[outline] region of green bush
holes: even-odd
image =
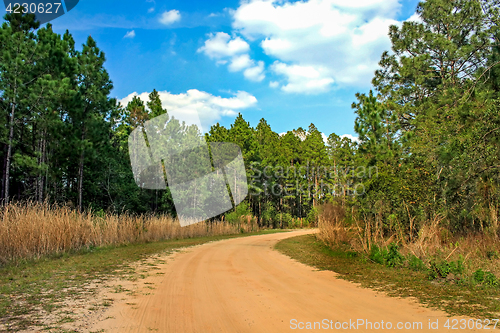
[[[282,221],[282,224],[283,228],[292,228],[294,227],[293,222],[293,218],[291,214],[289,213],[283,213],[281,217]]]
[[[464,259],[462,255],[459,255],[459,259],[456,261],[454,261],[450,262],[451,268],[451,273],[455,274],[456,275],[461,275],[465,272]]]
[[[443,260],[437,261],[434,259],[430,261],[430,265],[428,273],[430,279],[442,278],[446,278],[450,273],[457,275],[462,275],[465,270],[464,263],[463,265],[464,260],[462,256],[460,255],[458,260],[449,262],[447,260]]]
[[[372,245],[370,253],[369,258],[376,263],[380,264],[384,264],[385,262],[385,258],[387,255],[387,251],[384,249],[380,249],[376,244]]]
[[[474,282],[478,283],[482,283],[484,280],[485,276],[485,272],[480,268],[473,273],[472,277]]]
[[[408,258],[408,267],[413,270],[416,271],[424,271],[427,269],[423,261],[415,255],[411,254]]]
[[[308,224],[317,225],[317,222],[319,214],[318,210],[315,206],[314,208],[313,206],[307,215],[306,219],[308,223]]]
[[[387,266],[392,267],[398,267],[402,266],[405,260],[404,256],[400,254],[398,245],[393,242],[389,245],[387,255],[386,253],[385,259]]]
[[[445,278],[450,274],[452,270],[452,266],[449,262],[445,260],[437,261],[433,259],[433,260],[430,261],[429,276],[430,279],[441,278]]]
[[[244,216],[251,215],[251,213],[247,203],[243,202],[234,208],[234,210],[225,214],[225,217],[228,222],[232,224],[236,224],[236,223],[240,222],[241,216]]]
[[[405,261],[404,256],[400,254],[399,249],[396,243],[391,243],[387,249],[381,249],[376,244],[372,245],[369,257],[373,262],[380,264],[384,264],[390,267],[399,267],[403,265]]]
[[[271,203],[267,203],[262,206],[264,206],[262,210],[262,224],[268,227],[278,228],[279,224],[279,214],[277,214],[276,210],[273,204]]]
[[[488,272],[485,273],[484,278],[484,284],[491,287],[498,287],[499,283],[498,279],[496,277],[493,273],[488,271]]]

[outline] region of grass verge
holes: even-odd
[[[133,244],[114,247],[102,247],[59,256],[20,262],[0,268],[0,332],[16,332],[34,327],[42,327],[46,330],[55,331],[60,331],[57,324],[73,320],[70,312],[63,308],[68,305],[64,301],[81,299],[93,294],[100,284],[110,279],[117,278],[137,279],[137,273],[132,264],[156,254],[167,255],[178,249],[202,244],[208,242],[232,238],[278,232],[283,230],[264,230],[259,232],[235,235],[217,236],[162,241],[142,244]],[[66,317],[57,316],[52,320],[46,321],[55,312],[60,313],[67,313]]]
[[[397,297],[414,297],[422,304],[445,311],[451,315],[463,315],[479,319],[498,319],[500,315],[500,289],[483,286],[460,285],[443,281],[430,281],[426,273],[415,271],[405,268],[392,268],[371,262],[364,256],[345,248],[340,248],[331,249],[313,235],[306,235],[286,239],[279,242],[275,248],[286,255],[305,264],[324,270],[330,270],[340,274],[340,278],[353,282],[361,284],[361,286],[384,292],[390,296]]]

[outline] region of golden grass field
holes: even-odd
[[[242,219],[241,225],[224,222],[198,223],[185,227],[181,227],[178,221],[168,216],[142,215],[138,216],[129,215],[97,214],[91,212],[80,213],[67,207],[60,207],[34,203],[21,203],[5,206],[0,212],[0,263],[5,263],[21,258],[37,258],[42,256],[62,253],[85,248],[143,242],[151,242],[169,239],[181,239],[206,236],[226,235],[250,231],[256,231],[257,225],[246,223],[249,219]]]

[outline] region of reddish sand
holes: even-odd
[[[161,266],[161,274],[155,274],[147,279],[148,286],[155,286],[153,291],[116,302],[106,311],[104,319],[92,327],[92,331],[104,330],[108,332],[231,332],[285,332],[302,331],[375,332],[388,331],[389,322],[393,331],[418,332],[439,332],[448,331],[444,326],[447,320],[452,320],[445,313],[425,308],[410,300],[389,297],[381,293],[359,287],[355,284],[337,278],[335,273],[328,271],[320,271],[297,262],[274,250],[272,246],[282,239],[313,232],[309,229],[292,232],[245,237],[204,244],[174,255],[167,264]],[[435,329],[429,329],[429,322],[436,324],[440,325]],[[469,332],[474,330],[458,329],[449,331]],[[316,329],[308,329],[308,323],[313,326],[316,321]],[[414,328],[404,330],[404,324]],[[403,325],[403,330],[395,329],[399,326]]]

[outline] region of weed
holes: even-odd
[[[385,259],[387,266],[392,267],[398,267],[402,266],[405,260],[404,256],[400,254],[398,245],[393,242],[389,245],[389,247]]]
[[[427,268],[422,260],[416,256],[412,254],[408,256],[407,263],[408,261],[408,266],[411,270],[418,271],[423,271],[427,270]]]
[[[480,268],[473,273],[472,277],[474,282],[478,283],[482,283],[484,281],[485,273],[481,268]]]
[[[495,250],[490,250],[486,251],[486,257],[491,260],[499,259],[499,255],[497,251]]]
[[[385,258],[387,254],[387,252],[385,249],[381,249],[375,244],[373,245],[372,246],[371,251],[369,257],[373,262],[380,264],[384,264],[385,262]]]
[[[493,273],[488,271],[488,272],[485,273],[484,280],[484,284],[491,287],[498,287],[499,283],[498,279],[496,277]]]

